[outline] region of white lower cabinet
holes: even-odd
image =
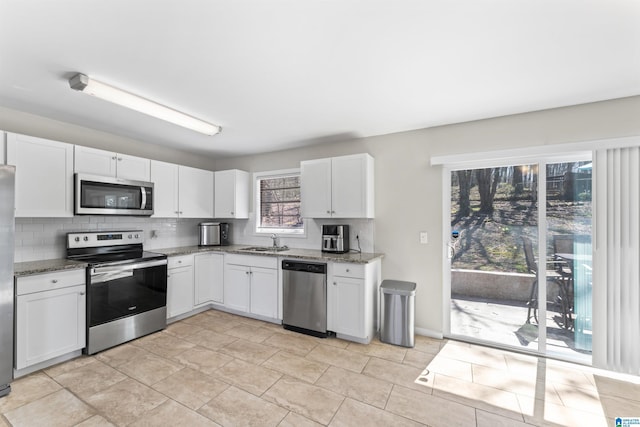
[[[201,254],[196,254],[194,258],[194,305],[198,306],[204,304],[211,302],[222,304],[224,301],[223,277],[224,267],[224,255],[219,253],[203,253]]]
[[[192,310],[194,306],[194,271],[193,267],[194,255],[186,255],[184,256],[168,257],[167,282],[167,318],[171,318],[188,312]]]
[[[274,319],[278,318],[279,299],[278,294],[278,259],[273,257],[227,254],[225,258],[224,287],[224,303],[225,307],[241,312],[263,317]]]
[[[85,348],[86,326],[86,298],[85,269],[20,277],[16,278],[16,349],[15,366],[18,370]]]
[[[330,264],[330,275],[327,282],[327,315],[328,329],[336,333],[338,337],[368,344],[375,335],[378,316],[377,309],[378,293],[380,281],[380,260],[375,260],[367,264],[335,263]]]

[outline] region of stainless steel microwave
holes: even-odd
[[[74,185],[74,213],[78,215],[98,215],[149,216],[153,214],[153,206],[154,184],[150,182],[127,180],[118,178],[76,173]]]

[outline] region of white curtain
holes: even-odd
[[[629,374],[640,375],[640,147],[599,150],[595,152],[594,176],[595,224],[593,260],[593,364],[598,367]]]

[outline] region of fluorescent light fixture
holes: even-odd
[[[101,82],[94,80],[83,74],[79,73],[72,77],[69,81],[70,87],[75,90],[86,93],[93,96],[166,121],[207,135],[214,135],[222,131],[221,127],[201,120],[181,112]]]

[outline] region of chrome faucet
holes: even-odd
[[[277,236],[275,233],[271,235],[271,239],[273,240],[273,247],[276,248],[277,248]]]

